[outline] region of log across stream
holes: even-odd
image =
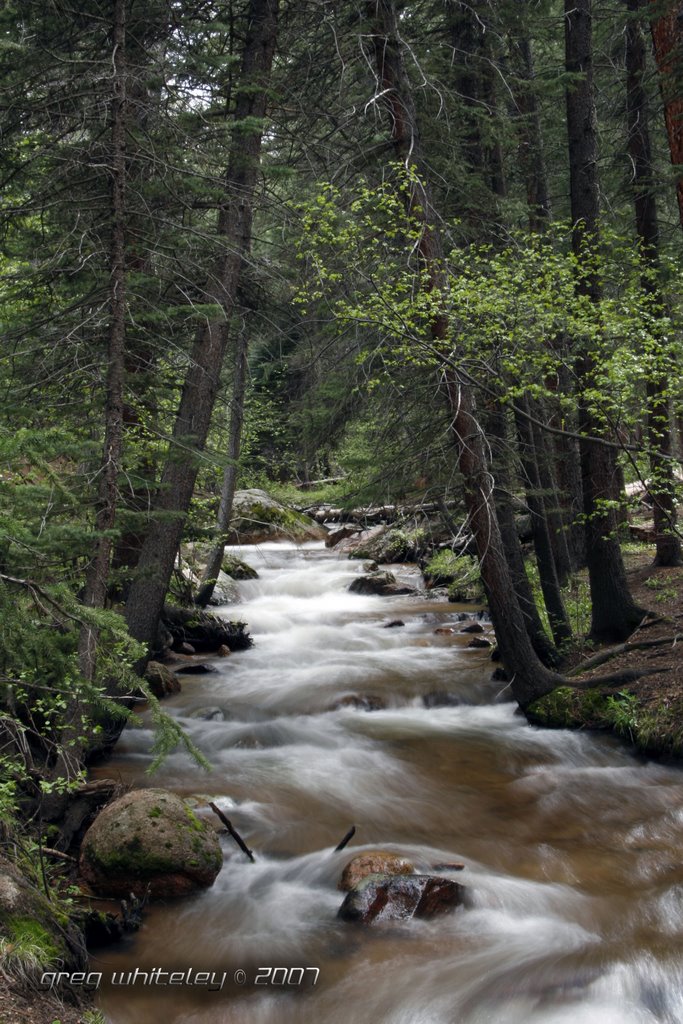
[[[165,702],[214,766],[209,775],[177,753],[154,778],[145,774],[151,759],[149,729],[127,730],[106,772],[136,786],[161,785],[194,799],[198,808],[215,802],[255,852],[255,864],[226,835],[224,866],[213,887],[197,897],[150,909],[143,928],[125,947],[106,949],[91,961],[104,980],[98,1000],[111,1024],[479,1024],[674,1024],[683,1018],[683,772],[637,758],[610,737],[533,729],[490,677],[488,651],[466,649],[467,637],[434,630],[457,625],[457,608],[431,601],[357,596],[346,589],[361,567],[315,545],[267,545],[238,552],[258,569],[261,579],[242,583],[240,611],[256,641],[252,649],[215,662],[216,673],[185,678],[183,692]],[[410,858],[419,870],[462,860],[467,867],[456,878],[468,887],[469,905],[441,918],[362,928],[337,920],[339,876],[352,853],[380,847]],[[333,850],[352,823],[357,831],[346,850]],[[371,697],[377,710],[365,711],[344,700]],[[384,628],[398,618],[406,625]]]

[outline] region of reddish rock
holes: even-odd
[[[338,913],[342,920],[367,924],[378,922],[434,917],[449,912],[464,902],[465,890],[463,886],[449,879],[427,875],[379,875],[369,875],[348,893]]]
[[[414,874],[414,865],[405,858],[393,853],[378,850],[358,854],[351,859],[345,867],[338,887],[343,891],[351,891],[367,876],[380,874],[389,876]]]

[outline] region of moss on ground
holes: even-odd
[[[683,697],[675,700],[663,700],[657,705],[641,702],[636,694],[628,690],[615,691],[596,687],[592,689],[578,689],[563,685],[531,704],[526,710],[527,719],[534,724],[550,728],[607,730],[628,741],[640,752],[663,758],[683,758]]]

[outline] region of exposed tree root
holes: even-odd
[[[597,677],[586,680],[567,680],[567,684],[575,689],[587,690],[602,686],[610,686],[621,685],[635,681],[643,677],[662,673],[671,670],[672,666],[668,665],[660,665],[655,668],[625,669],[606,676]]]
[[[679,633],[669,636],[653,640],[626,642],[599,653],[586,660],[567,673],[569,677],[578,676],[589,670],[602,664],[615,657],[624,653],[667,645],[674,646],[680,638]]]

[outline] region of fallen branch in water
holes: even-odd
[[[213,802],[209,802],[209,806],[225,826],[227,830],[237,844],[248,857],[252,863],[255,863],[255,858],[252,851],[248,847],[240,835],[234,828],[229,820],[224,814]]]
[[[346,834],[341,841],[335,848],[334,852],[339,852],[344,849],[355,834],[356,830],[355,824]]]

